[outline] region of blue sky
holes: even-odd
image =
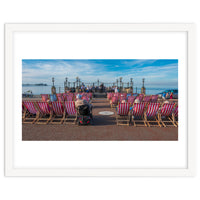
[[[117,78],[122,77],[124,82],[128,82],[132,77],[135,86],[141,86],[142,82],[142,78],[145,78],[145,86],[154,87],[169,87],[178,88],[178,59],[116,59],[112,59],[84,60],[65,60],[60,59],[58,60],[54,59],[50,60],[44,59],[23,59],[22,62],[22,83],[45,83],[51,85],[51,81],[53,76],[55,79],[55,85],[63,85],[66,76],[69,81],[73,82],[78,75],[82,82],[96,82],[98,78],[101,82],[114,82]]]

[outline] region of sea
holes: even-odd
[[[53,87],[49,85],[45,86],[35,86],[29,85],[31,86],[22,86],[22,92],[23,94],[29,92],[27,91],[32,91],[33,96],[34,95],[47,94],[51,94],[51,87]],[[146,94],[148,95],[152,95],[160,93],[166,90],[173,89],[177,89],[175,88],[159,87],[146,87]],[[59,93],[64,93],[64,87],[62,86],[57,86],[55,85],[56,89],[56,92]],[[141,92],[141,88],[138,87],[137,89],[137,93],[140,93]],[[133,91],[135,93],[136,93],[136,89],[134,86]]]

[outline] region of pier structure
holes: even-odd
[[[75,78],[75,80],[69,80],[69,78],[67,77],[65,78],[64,83],[64,90],[63,87],[58,86],[55,87],[54,83],[55,81],[54,77],[52,77],[52,85],[51,92],[52,94],[56,94],[56,87],[59,92],[64,91],[65,93],[70,90],[72,92],[80,92],[89,90],[91,92],[95,93],[99,93],[114,92],[115,90],[115,88],[117,88],[119,92],[133,93],[137,93],[138,91],[138,87],[135,87],[134,89],[134,83],[133,78],[129,78],[131,79],[127,82],[123,81],[123,77],[120,77],[115,80],[116,81],[110,82],[104,82],[97,78],[97,80],[92,82],[85,82],[78,77]],[[142,82],[143,83],[140,91],[144,94],[146,93],[146,89],[144,85],[144,83],[145,79],[143,77]]]

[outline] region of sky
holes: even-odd
[[[145,78],[145,86],[150,87],[163,87],[178,88],[178,59],[114,59],[80,60],[76,59],[70,60],[60,59],[58,60],[54,59],[50,60],[44,59],[23,59],[22,62],[22,83],[24,84],[31,83],[29,84],[41,83],[52,84],[52,76],[55,80],[55,85],[63,85],[66,76],[70,82],[74,82],[77,76],[80,78],[81,82],[88,83],[96,82],[98,78],[102,82],[110,83],[114,82],[121,77],[124,82],[129,82],[132,77],[135,85],[134,86],[142,86],[142,79]]]

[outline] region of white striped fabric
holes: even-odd
[[[62,115],[64,111],[64,109],[62,103],[59,101],[54,101],[56,102],[52,102],[52,108],[54,113],[58,115]]]
[[[36,107],[35,106],[34,102],[28,101],[23,101],[23,103],[27,109],[31,114],[36,114],[38,112]]]
[[[133,104],[135,99],[135,96],[129,96],[128,98],[128,102],[129,104]]]
[[[67,114],[70,115],[75,115],[76,114],[75,103],[74,101],[65,101],[64,105],[65,103],[65,109]]]
[[[73,101],[73,96],[70,95],[66,97],[66,100],[69,101]]]
[[[145,105],[145,103],[135,103],[133,109],[133,116],[139,117],[143,116]]]
[[[36,102],[38,106],[39,110],[42,114],[50,114],[50,108],[47,102]]]
[[[120,103],[118,109],[118,115],[120,115],[127,116],[129,112],[129,103]]]
[[[118,97],[117,96],[113,96],[112,98],[112,102],[113,104],[117,104],[118,102]]]
[[[151,98],[151,96],[144,96],[143,101],[144,102],[149,102]]]
[[[159,106],[161,104],[157,103],[150,103],[148,106],[148,108],[146,114],[147,117],[152,117],[156,116],[157,112],[158,112]]]
[[[176,103],[166,103],[162,106],[161,113],[160,111],[161,116],[170,116],[172,114],[173,108],[175,104]]]
[[[178,117],[178,106],[177,106],[174,111],[174,116],[177,117]]]
[[[48,99],[48,94],[41,94],[42,101],[46,102]]]
[[[151,100],[151,102],[157,102],[158,98],[158,95],[152,95]]]

